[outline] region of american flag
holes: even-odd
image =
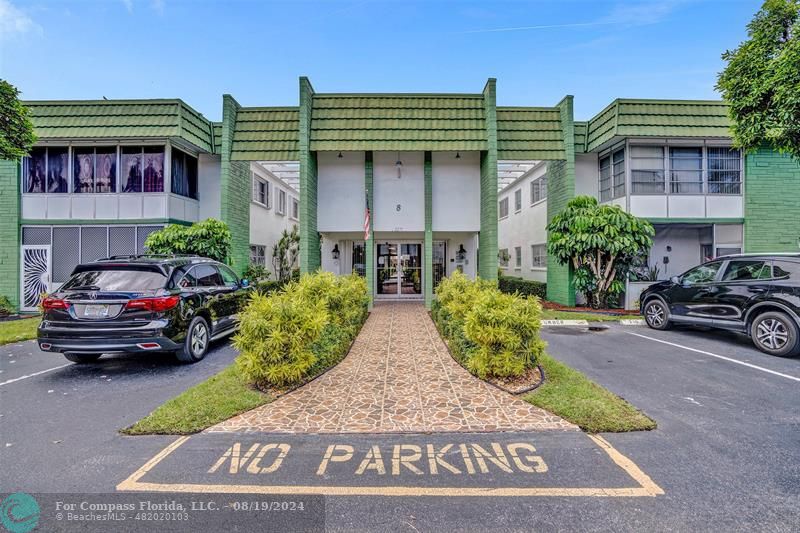
[[[370,236],[370,212],[368,200],[369,199],[365,198],[365,216],[364,223],[365,241],[369,240]]]

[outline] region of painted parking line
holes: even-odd
[[[626,331],[627,334],[668,345],[697,353],[713,357],[757,370],[774,375],[795,381],[800,382],[800,377],[789,375],[756,365],[735,359],[690,347],[679,344],[632,332]]]
[[[67,367],[72,365],[74,363],[68,363],[63,365],[28,374],[4,381],[0,382],[0,386],[6,385],[26,379],[50,372],[56,370]]]
[[[622,319],[619,321],[620,325],[629,326],[642,326],[646,325],[645,321],[642,319]]]
[[[541,325],[544,326],[588,326],[589,324],[587,320],[541,320]]]
[[[202,434],[178,438],[117,486],[118,491],[267,494],[279,495],[458,497],[524,497],[547,496],[578,497],[654,497],[665,492],[633,462],[600,436],[569,432],[528,433],[393,435],[346,434],[305,436],[286,434]]]

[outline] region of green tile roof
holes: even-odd
[[[203,151],[209,152],[213,151],[211,122],[179,99],[157,100],[42,101],[28,101],[24,103],[30,108],[36,133],[43,140],[71,140],[163,138],[182,140]]]
[[[558,108],[542,107],[505,107],[497,106],[498,159],[505,160],[552,160],[565,158],[560,112]]]
[[[487,150],[483,94],[323,94],[318,93],[313,96],[310,144],[311,151],[356,150],[429,150],[434,151],[457,150]]]
[[[214,149],[214,153],[217,154],[221,153],[222,126],[222,122],[212,122],[213,143]]]
[[[726,103],[719,101],[642,100],[617,99],[588,122],[586,141],[586,151],[592,151],[617,138],[632,137],[714,137],[723,138],[730,137],[729,122]]]
[[[237,111],[231,156],[231,160],[260,160],[283,161],[298,159],[299,130],[299,109],[295,107],[242,107]]]
[[[587,134],[588,122],[584,121],[574,121],[575,132],[574,136],[575,142],[575,149],[576,153],[581,153],[585,152]]]

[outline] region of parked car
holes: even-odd
[[[38,333],[38,345],[43,351],[60,352],[69,360],[78,363],[93,362],[106,353],[134,353],[154,351],[173,351],[181,362],[194,363],[204,358],[212,341],[234,332],[237,327],[237,315],[250,291],[247,280],[242,280],[227,266],[207,258],[188,256],[145,256],[117,256],[77,266],[69,280],[42,301],[44,314]]]
[[[782,356],[800,355],[800,254],[741,254],[721,257],[691,269],[680,276],[649,286],[640,297],[640,309],[649,327],[660,330],[668,329],[674,324],[698,325],[737,331],[749,335],[757,348],[771,355]]]

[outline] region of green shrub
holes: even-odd
[[[271,274],[264,265],[254,264],[256,263],[250,263],[243,273],[242,278],[250,281],[251,283],[255,284],[256,282],[268,280]]]
[[[464,330],[465,338],[475,344],[476,348],[467,362],[468,369],[483,379],[489,376],[505,377],[523,375],[528,368],[535,366],[537,357],[544,352],[545,343],[539,338],[540,320],[542,309],[538,299],[534,298],[529,299],[502,293],[497,290],[483,290],[478,293],[471,310],[467,315]]]
[[[277,291],[284,287],[285,283],[277,280],[266,280],[253,283],[252,284],[256,293],[257,292],[267,295]]]
[[[145,247],[150,254],[193,254],[223,262],[228,260],[231,248],[231,234],[225,222],[210,218],[187,226],[172,224],[148,235],[145,241]]]
[[[544,352],[545,343],[539,338],[540,320],[542,310],[539,298],[525,298],[517,294],[504,294],[493,283],[480,280],[472,281],[457,272],[442,281],[437,288],[437,298],[432,305],[432,316],[442,334],[447,340],[453,355],[473,373],[483,378],[517,376],[522,375],[529,368],[535,366],[537,357]]]
[[[545,300],[547,284],[542,282],[522,279],[517,277],[502,276],[498,278],[498,287],[502,292],[510,294],[517,293],[524,296],[535,296]]]
[[[240,352],[236,364],[246,380],[257,385],[281,387],[301,382],[338,362],[346,353],[349,346],[366,318],[368,301],[366,281],[358,276],[336,276],[330,273],[318,272],[301,276],[298,281],[286,284],[283,289],[272,293],[282,283],[277,281],[260,283],[240,318],[240,329],[234,339],[234,345]]]
[[[3,295],[0,295],[0,316],[6,316],[14,313],[15,309],[9,298]]]

